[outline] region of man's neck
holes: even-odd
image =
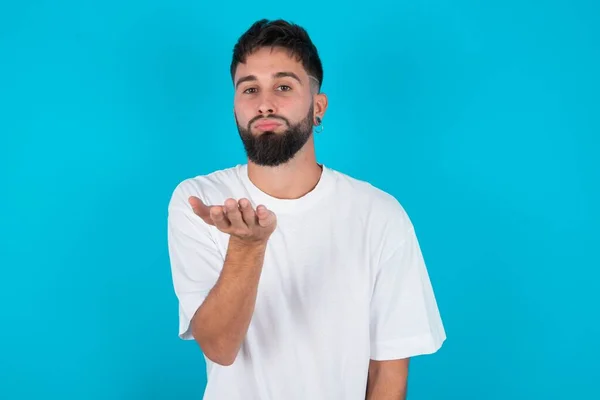
[[[269,167],[257,165],[248,161],[248,175],[253,184],[265,193],[273,197],[281,199],[296,199],[301,197],[313,190],[321,178],[322,168],[316,161],[314,151],[309,151],[305,152],[301,151],[291,160],[287,163],[276,167]]]

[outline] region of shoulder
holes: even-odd
[[[412,225],[408,214],[401,202],[395,195],[377,186],[366,180],[357,178],[346,173],[336,170],[331,170],[336,177],[336,186],[337,196],[344,199],[350,199],[354,209],[361,212],[361,214],[367,215],[371,223],[376,222],[378,226],[393,224],[402,231],[406,231],[411,229]]]
[[[243,165],[237,165],[228,168],[217,170],[204,174],[198,175],[184,179],[178,183],[172,191],[171,197],[169,203],[169,209],[183,204],[187,205],[190,196],[195,196],[199,198],[204,202],[211,202],[216,198],[222,198],[224,193],[228,192],[230,188],[239,182],[239,172]]]

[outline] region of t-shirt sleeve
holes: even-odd
[[[446,336],[428,273],[414,228],[406,215],[400,210],[400,218],[392,223],[383,241],[383,249],[375,277],[375,281],[371,303],[371,360],[401,359],[436,352],[445,340]]]
[[[190,323],[194,315],[218,279],[223,263],[223,258],[216,243],[213,239],[208,225],[193,212],[188,202],[189,195],[194,195],[202,198],[188,182],[183,182],[175,190],[169,204],[167,221],[168,247],[172,277],[174,288],[178,301],[179,328],[178,333],[180,338],[187,340],[193,339]]]

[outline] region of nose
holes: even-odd
[[[258,107],[258,113],[262,115],[269,114],[275,114],[276,112],[276,107],[275,103],[271,97],[267,94],[263,94],[259,100]]]

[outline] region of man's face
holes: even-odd
[[[234,109],[236,124],[249,160],[259,165],[275,166],[288,162],[304,146],[311,137],[315,117],[314,94],[311,90],[311,80],[300,63],[289,56],[286,50],[263,48],[248,56],[245,64],[239,64],[234,79],[235,88]]]

